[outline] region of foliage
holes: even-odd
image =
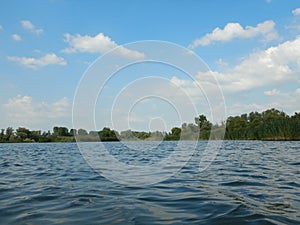
[[[244,114],[240,116],[230,117],[227,120],[226,127],[226,131],[225,138],[233,140],[239,139],[254,140],[300,140],[300,117],[298,113],[290,117],[285,113],[276,109],[272,108],[265,111],[261,113],[256,112],[252,112],[248,115]]]
[[[248,114],[243,114],[239,116],[231,116],[227,118],[226,122],[222,122],[220,125],[216,124],[214,125],[207,119],[205,115],[200,115],[195,118],[195,124],[189,123],[190,124],[183,123],[181,128],[175,127],[168,133],[157,131],[153,132],[137,131],[133,131],[129,130],[120,132],[120,134],[116,131],[109,128],[105,127],[100,131],[92,131],[88,132],[83,129],[69,129],[65,127],[54,126],[52,134],[50,131],[30,130],[21,126],[15,130],[11,127],[0,130],[0,142],[8,143],[17,142],[65,142],[84,141],[90,142],[93,141],[136,141],[140,140],[151,141],[157,141],[192,140],[223,139],[234,140],[300,140],[300,112],[290,116],[283,112],[273,108],[262,112],[252,112]],[[225,137],[223,132],[226,128]]]
[[[119,141],[118,137],[116,136],[118,136],[118,132],[105,127],[106,128],[102,128],[104,129],[98,133],[101,141]]]
[[[167,141],[176,140],[180,140],[181,132],[181,128],[175,127],[171,129],[171,132],[165,135],[164,140],[169,140]]]

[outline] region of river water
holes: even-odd
[[[86,163],[75,143],[52,143],[0,144],[0,224],[154,224],[300,224],[300,142],[225,141],[209,168],[199,173],[198,169],[200,154],[206,142],[200,141],[193,156],[183,168],[174,175],[158,183],[142,186],[133,186],[121,184],[106,178],[97,172]],[[139,154],[126,154],[126,149],[122,149],[122,143],[108,143],[106,147],[114,149],[114,154],[118,155],[117,149],[129,160],[137,161],[146,159]],[[141,142],[134,143],[144,154],[152,143]],[[157,147],[163,149],[169,149],[177,143],[173,142],[163,142]],[[92,147],[94,143],[86,143]]]

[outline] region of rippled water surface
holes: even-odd
[[[122,185],[107,179],[94,171],[84,160],[75,143],[23,144],[0,144],[0,224],[151,224],[300,224],[300,142],[225,141],[217,157],[208,169],[202,172],[198,172],[199,161],[206,142],[200,142],[193,156],[189,161],[177,174],[162,182],[148,186],[133,187]],[[106,147],[112,151],[116,158],[133,163],[155,161],[159,158],[155,156],[156,152],[151,147],[153,143],[135,142],[136,147],[133,151],[122,147],[122,143],[107,143]],[[169,154],[176,142],[163,142],[158,147],[160,158],[164,153]],[[94,143],[86,143],[92,147]]]

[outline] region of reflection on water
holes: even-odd
[[[195,153],[188,163],[177,174],[162,182],[154,185],[142,187],[134,187],[124,186],[108,180],[97,173],[84,161],[75,143],[25,144],[0,144],[0,224],[151,224],[300,224],[300,142],[225,141],[216,159],[208,169],[200,173],[198,169],[202,151],[206,142],[200,142]],[[121,143],[109,143],[112,152],[120,160],[136,163],[141,162],[155,162],[158,155],[145,151],[152,143],[135,142],[136,152],[120,147]],[[169,150],[174,146],[174,142],[163,142],[159,149],[165,149],[165,154],[170,154]],[[163,157],[163,150],[158,157]],[[139,148],[143,151],[137,152]]]

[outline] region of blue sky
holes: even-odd
[[[217,79],[224,94],[226,106],[226,115],[236,115],[247,112],[263,110],[274,107],[289,113],[300,111],[299,101],[300,97],[300,2],[291,0],[258,0],[236,1],[230,0],[218,1],[214,0],[206,1],[189,0],[183,1],[174,0],[152,1],[60,1],[56,0],[42,1],[11,1],[0,2],[0,113],[0,128],[25,126],[34,129],[48,130],[57,125],[72,127],[72,105],[76,89],[85,71],[96,59],[115,47],[128,43],[145,40],[160,40],[174,43],[194,51],[210,68],[209,72]],[[111,110],[112,104],[120,92],[129,82],[133,82],[142,77],[156,75],[169,79],[175,86],[185,90],[194,100],[198,113],[210,114],[208,104],[198,104],[204,93],[198,93],[193,82],[203,82],[202,77],[208,75],[201,72],[194,74],[195,80],[188,80],[181,71],[165,66],[154,66],[150,68],[148,64],[134,69],[127,68],[109,82],[99,98],[95,108],[97,129],[114,124],[116,129],[167,130],[184,122],[193,122],[194,112],[187,110],[179,115],[170,104],[157,97],[139,101],[146,105],[135,104],[134,108],[129,109],[120,104],[118,110]],[[147,83],[142,83],[130,93],[137,99],[141,98],[141,90],[146,89]],[[130,51],[122,56],[139,57],[142,52],[135,52]],[[167,98],[169,89],[161,87],[160,93]],[[224,116],[214,118],[215,122],[222,120]],[[115,119],[111,119],[112,112],[116,113]],[[157,87],[160,82],[151,84]]]

